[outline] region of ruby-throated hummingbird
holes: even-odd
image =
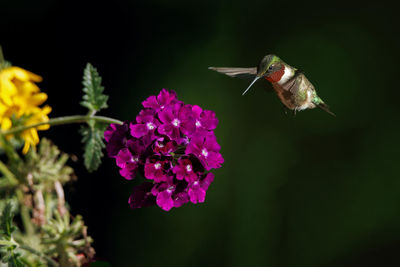
[[[303,72],[297,69],[292,67],[284,62],[278,57],[272,54],[265,56],[261,61],[257,67],[249,68],[212,67],[208,68],[232,77],[247,78],[253,78],[253,80],[247,89],[243,92],[243,96],[257,80],[261,78],[264,78],[270,82],[281,101],[286,107],[292,110],[297,111],[319,107],[329,113],[335,115],[317,94],[314,87],[311,83],[305,76]]]

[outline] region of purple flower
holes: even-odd
[[[129,122],[125,122],[121,125],[114,124],[110,124],[104,133],[105,140],[108,142],[106,149],[109,157],[116,157],[119,151],[126,146],[126,144],[129,138]]]
[[[121,168],[120,173],[123,177],[129,180],[133,179],[135,176],[136,171],[139,166],[140,162],[141,162],[140,157],[144,150],[144,148],[141,141],[137,140],[131,140],[127,141],[127,148],[124,148],[119,151],[117,156],[116,157],[116,162],[117,166]]]
[[[164,210],[168,211],[174,207],[179,207],[188,202],[197,203],[204,202],[208,188],[214,178],[214,174],[206,172],[214,168],[219,168],[224,160],[219,152],[220,148],[213,131],[219,123],[213,111],[203,109],[196,105],[185,104],[177,99],[175,92],[163,89],[157,96],[151,96],[142,103],[144,107],[137,116],[135,121],[125,122],[121,125],[111,124],[104,133],[104,137],[107,143],[107,152],[109,157],[115,158],[116,164],[120,169],[120,175],[129,180],[133,179],[139,171],[148,181],[133,188],[133,192],[128,201],[132,209],[139,208],[156,204]]]
[[[165,137],[160,137],[154,142],[153,149],[154,153],[160,155],[170,155],[171,152],[175,151],[177,145],[175,141],[171,141],[169,138]]]
[[[208,110],[204,110],[200,107],[196,105],[195,104],[192,108],[193,113],[195,118],[195,125],[197,130],[206,130],[211,131],[213,130],[217,127],[218,123],[218,119],[216,117],[215,112]]]
[[[121,125],[117,124],[111,123],[113,124],[110,124],[107,128],[104,133],[104,137],[107,143],[108,142],[109,142],[112,136],[117,130],[118,126],[119,126]]]
[[[195,181],[192,182],[189,186],[188,195],[189,193],[190,201],[193,203],[200,203],[204,202],[206,194],[206,192],[209,186],[214,179],[214,175],[212,173],[208,173],[203,179]]]
[[[145,177],[148,179],[153,180],[157,183],[170,180],[172,177],[168,176],[168,172],[171,166],[171,162],[168,160],[162,160],[155,158],[150,158],[152,159],[147,159],[145,166],[144,165]]]
[[[157,205],[166,211],[169,211],[174,205],[174,203],[172,197],[172,193],[173,193],[175,188],[174,188],[173,184],[166,189],[167,190],[162,191],[157,195],[156,200]]]
[[[219,153],[220,147],[216,140],[216,136],[209,134],[211,135],[200,135],[193,137],[191,141],[187,147],[185,153],[188,154],[192,154],[198,158],[206,170],[209,170],[213,168],[217,168],[221,167],[221,166],[224,161],[222,155]]]
[[[141,103],[146,108],[151,108],[157,111],[164,109],[166,107],[171,104],[180,103],[180,101],[178,101],[176,97],[176,93],[173,91],[168,92],[166,89],[162,89],[158,96],[151,96]]]
[[[159,126],[158,130],[160,134],[167,135],[170,139],[179,142],[177,143],[182,143],[182,138],[181,132],[186,135],[190,135],[194,132],[195,128],[195,122],[191,110],[191,106],[189,105],[174,104],[173,106],[168,106],[163,110],[159,112],[159,118],[163,124]]]
[[[152,195],[151,190],[153,186],[153,184],[149,182],[145,182],[133,188],[133,192],[129,198],[128,202],[132,209],[146,207],[154,205],[156,201],[156,198]]]
[[[189,196],[187,192],[185,191],[179,192],[175,191],[172,197],[172,198],[174,202],[174,207],[178,208],[179,207],[188,202],[189,202]]]
[[[146,110],[142,110],[140,113],[137,117],[137,124],[130,124],[130,132],[133,137],[138,138],[139,138],[145,135],[149,135],[149,138],[153,140],[154,139],[156,138],[154,134],[155,131],[160,124],[160,123],[155,117],[155,112],[152,110],[148,109]]]
[[[156,204],[163,209],[167,211],[174,207],[179,207],[188,202],[189,200],[189,196],[187,192],[187,182],[182,182],[174,183],[171,181],[165,182],[157,184],[153,187],[151,191],[154,196],[156,196]]]
[[[194,172],[192,162],[188,159],[180,159],[179,158],[178,163],[173,169],[173,173],[175,173],[178,180],[182,180],[184,179],[188,182],[192,182],[198,179],[198,177],[196,173]]]

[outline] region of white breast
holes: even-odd
[[[293,78],[294,72],[292,68],[287,68],[289,67],[285,66],[284,73],[280,80],[279,82],[278,80],[278,84],[282,85],[286,83],[292,76]]]

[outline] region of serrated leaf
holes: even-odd
[[[90,126],[81,128],[81,133],[83,137],[82,141],[84,144],[84,162],[85,166],[89,172],[95,171],[101,163],[101,159],[103,156],[102,150],[105,146],[103,139],[105,128],[102,124],[101,126],[97,125],[89,125]]]
[[[0,221],[1,232],[2,236],[9,240],[11,239],[11,235],[15,230],[16,229],[14,225],[13,226],[14,209],[13,205],[11,201],[8,201],[5,206],[1,214]]]
[[[101,109],[107,108],[107,104],[108,96],[103,94],[104,88],[101,84],[101,78],[99,74],[96,69],[89,62],[84,70],[83,81],[83,87],[84,85],[83,91],[84,93],[83,100],[81,103],[81,105],[89,109],[93,114]]]

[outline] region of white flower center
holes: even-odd
[[[154,163],[154,168],[156,169],[160,169],[161,168],[161,164],[160,163],[156,163],[155,165]]]
[[[197,128],[198,127],[201,127],[201,122],[197,120],[195,124]]]
[[[146,125],[149,130],[153,130],[155,127],[154,123],[150,122],[149,121]]]
[[[191,172],[192,170],[192,166],[188,164],[187,166],[186,164],[186,168],[187,172]]]
[[[178,119],[174,119],[172,122],[172,124],[176,127],[178,127],[180,125],[180,121]]]
[[[131,162],[138,162],[139,161],[139,157],[138,156],[134,156],[131,158]]]
[[[164,105],[159,108],[163,109],[165,108],[165,107]]]
[[[175,189],[174,186],[170,186],[166,191],[171,194],[174,190]]]
[[[203,156],[207,157],[208,156],[208,152],[207,149],[203,148],[202,153]]]
[[[165,147],[164,146],[164,144],[159,142],[157,142],[157,146],[161,148]]]
[[[187,145],[187,143],[188,145],[190,141],[188,137],[186,135],[183,139],[183,143]]]

